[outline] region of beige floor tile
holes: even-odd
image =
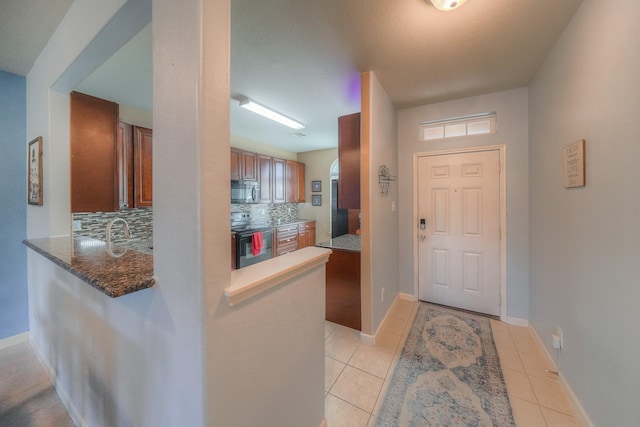
[[[499,347],[497,348],[500,360],[501,367],[504,369],[510,369],[525,373],[524,367],[520,359],[519,353],[515,350],[507,348]]]
[[[542,378],[557,379],[557,376],[547,371],[553,371],[554,367],[550,364],[539,350],[536,354],[526,353],[521,353],[520,357],[525,369],[526,375]]]
[[[359,345],[357,342],[341,337],[335,334],[331,334],[325,341],[325,355],[344,363],[347,363]]]
[[[325,355],[325,391],[329,391],[343,370],[346,365],[343,363],[329,357]]]
[[[346,366],[330,391],[331,394],[344,400],[369,413],[373,411],[377,399],[383,384],[383,380],[375,376],[350,366]]]
[[[401,335],[383,331],[376,335],[375,347],[384,350],[393,354],[398,350],[402,335]]]
[[[537,404],[537,401],[528,377],[524,373],[509,369],[503,369],[503,373],[507,387],[510,396],[525,400]]]
[[[527,334],[512,334],[512,337],[516,346],[516,348],[520,353],[539,354],[540,350],[538,344],[528,332]]]
[[[580,421],[576,418],[570,416],[547,408],[542,407],[541,410],[546,421],[548,427],[577,427],[581,426]]]
[[[345,338],[355,342],[360,343],[361,341],[361,336],[360,331],[340,325],[337,325],[334,331],[334,334],[343,338]]]
[[[337,325],[331,322],[325,321],[325,339],[334,331],[337,326]]]
[[[494,342],[497,348],[506,348],[516,350],[516,347],[511,335],[507,330],[506,332],[500,331],[494,331],[493,334]]]
[[[574,413],[572,405],[564,393],[558,381],[553,379],[529,377],[530,382],[540,406],[555,410],[562,413],[573,416]]]
[[[413,307],[400,300],[398,300],[391,308],[388,313],[388,317],[395,318],[400,320],[407,321],[411,318],[411,315],[413,311]]]
[[[515,325],[507,324],[507,326],[510,332],[513,336],[519,335],[523,335],[530,336],[530,332],[528,327],[517,326]]]
[[[382,331],[398,334],[402,334],[408,322],[404,320],[392,317],[387,317],[383,325]]]
[[[393,359],[393,355],[388,352],[365,345],[360,345],[350,360],[349,365],[357,368],[383,379],[386,377],[390,365]]]
[[[327,425],[331,427],[366,427],[370,417],[370,414],[330,394],[325,399],[325,416],[327,420]]]
[[[546,427],[546,422],[538,405],[519,399],[515,398],[511,400],[511,404],[513,413],[517,427]]]
[[[509,329],[508,324],[494,319],[490,319],[490,322],[492,329],[493,332],[502,332],[509,333]]]

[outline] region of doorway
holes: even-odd
[[[419,154],[416,158],[416,223],[418,228],[416,250],[417,266],[418,298],[422,300],[502,317],[506,315],[505,299],[503,234],[504,224],[504,146]]]

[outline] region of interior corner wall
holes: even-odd
[[[28,318],[26,248],[21,242],[26,238],[26,154],[27,150],[26,127],[26,78],[0,70],[0,145],[0,169],[2,173],[2,182],[0,186],[0,251],[0,331],[0,340],[28,331],[29,327]]]
[[[559,367],[594,425],[636,426],[640,417],[640,368],[640,346],[637,303],[640,299],[638,280],[640,198],[637,187],[640,180],[638,132],[635,126],[640,105],[640,93],[637,89],[637,77],[640,73],[640,50],[632,47],[640,45],[640,29],[636,20],[640,13],[640,3],[634,0],[618,1],[613,8],[608,0],[590,0],[583,3],[543,64],[530,87],[530,123],[531,317],[533,325],[551,353],[551,334],[559,325],[564,331],[564,345],[559,360]],[[568,189],[563,186],[563,147],[582,139],[586,140],[586,187]]]
[[[362,78],[362,90],[369,90],[368,102],[363,102],[362,117],[369,116],[369,163],[362,173],[368,173],[369,188],[367,188],[369,202],[368,207],[368,218],[369,224],[367,237],[363,229],[362,245],[368,244],[367,251],[363,251],[363,256],[368,252],[370,259],[368,263],[362,262],[362,268],[368,267],[370,274],[371,334],[375,333],[399,291],[398,280],[398,192],[399,181],[391,182],[388,193],[382,194],[378,179],[379,167],[386,164],[391,174],[396,175],[398,170],[397,137],[397,118],[395,106],[373,72],[368,72],[368,78]],[[363,224],[366,210],[363,206]],[[368,104],[370,111],[364,111]],[[368,122],[363,119],[362,126]],[[363,136],[367,133],[363,130]]]
[[[331,149],[311,151],[298,153],[297,160],[305,164],[305,194],[306,202],[298,204],[298,217],[306,219],[316,219],[316,242],[324,242],[331,238],[330,232],[331,224],[331,177],[330,170],[334,161],[338,159],[338,151],[336,147]],[[322,197],[322,206],[311,206],[311,194],[320,194]],[[311,182],[315,180],[321,181],[321,193],[313,193],[311,187]]]
[[[399,215],[399,274],[400,292],[414,295],[414,282],[417,278],[417,267],[414,261],[414,249],[416,224],[414,216],[414,154],[448,149],[500,145],[506,146],[506,170],[507,262],[507,316],[523,319],[529,319],[529,256],[528,161],[528,93],[526,87],[496,93],[400,110],[398,114],[398,151]],[[486,112],[497,112],[496,134],[476,136],[423,143],[419,143],[419,126],[421,122],[462,116]]]

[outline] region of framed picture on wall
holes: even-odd
[[[37,205],[43,205],[43,182],[42,159],[42,137],[38,137],[28,143],[28,186],[27,190],[28,194],[28,204]]]
[[[321,182],[320,180],[316,180],[312,181],[312,192],[320,192],[322,191],[322,187]]]
[[[312,195],[312,206],[321,206],[322,204],[322,196],[320,195],[314,195],[316,194]]]

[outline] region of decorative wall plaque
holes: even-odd
[[[43,205],[43,181],[42,158],[42,137],[37,137],[28,143],[28,184],[27,188],[28,204],[37,205]]]
[[[585,158],[584,154],[585,146],[585,140],[580,140],[576,142],[568,145],[563,148],[564,158],[563,156],[564,170],[564,186],[567,188],[581,187],[585,186]]]

